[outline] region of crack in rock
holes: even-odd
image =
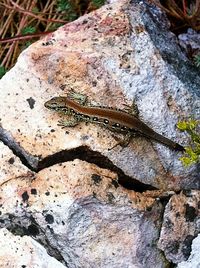
[[[55,164],[69,161],[73,161],[74,159],[78,159],[97,165],[98,167],[108,169],[118,174],[118,183],[127,189],[133,190],[137,192],[143,192],[147,190],[156,190],[157,188],[147,184],[145,184],[129,176],[125,175],[123,171],[119,168],[114,165],[106,156],[104,156],[99,152],[90,150],[87,146],[81,146],[74,149],[68,150],[64,150],[60,152],[58,152],[41,160],[38,165],[38,171]]]
[[[101,168],[105,168],[110,170],[118,174],[118,183],[124,187],[128,189],[133,190],[137,192],[143,192],[147,190],[155,190],[158,189],[148,184],[145,184],[129,176],[125,175],[123,171],[112,163],[113,162],[99,152],[90,150],[88,146],[81,146],[73,149],[60,151],[52,155],[48,156],[41,160],[39,160],[39,157],[36,157],[30,154],[17,143],[9,132],[2,128],[0,128],[0,140],[13,151],[14,155],[18,156],[23,164],[31,170],[37,172],[43,169],[62,162],[72,161],[75,159],[79,159],[96,165]]]
[[[7,131],[1,127],[0,128],[0,140],[7,146],[12,150],[13,154],[20,158],[21,162],[27,167],[31,170],[35,171],[36,169],[37,171],[38,161],[39,161],[37,157],[33,156],[30,154],[26,152],[26,150],[21,147],[19,143],[15,141],[12,135]]]

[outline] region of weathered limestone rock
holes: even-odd
[[[23,268],[27,267],[36,268],[40,267],[57,268],[62,268],[66,267],[56,260],[48,255],[46,251],[39,243],[27,236],[22,237],[13,235],[5,229],[3,227],[0,231],[0,268]]]
[[[0,194],[2,205],[0,209],[1,215],[0,226],[7,228],[16,235],[31,235],[46,247],[50,253],[68,267],[141,267],[145,264],[146,267],[151,267],[155,264],[158,267],[165,267],[165,262],[161,252],[156,246],[156,242],[158,238],[162,209],[161,203],[155,199],[133,191],[124,189],[117,183],[115,174],[91,164],[88,164],[79,160],[74,161],[52,166],[39,172],[32,181],[17,179],[15,181],[6,183],[1,187]],[[8,199],[7,194],[10,188],[14,189],[12,199]]]
[[[165,255],[168,260],[174,262],[172,263],[177,263],[187,259],[190,255],[192,240],[197,236],[200,231],[200,227],[199,223],[200,219],[200,206],[199,208],[200,192],[198,191],[186,191],[178,195],[173,195],[170,200],[165,209],[163,224],[161,230],[159,242],[159,248],[163,250]]]

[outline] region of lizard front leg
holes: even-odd
[[[139,116],[139,110],[137,105],[134,99],[131,106],[130,106],[126,104],[124,104],[125,108],[124,110],[130,114],[131,114],[137,117]]]
[[[76,91],[72,90],[68,93],[67,97],[68,97],[72,100],[76,101],[80,104],[84,106],[87,105],[87,96],[83,94],[75,92]]]
[[[59,120],[57,125],[60,126],[64,127],[62,128],[67,127],[72,127],[76,126],[79,122],[81,120],[77,120],[79,119],[75,117],[71,120],[62,120],[64,119]]]

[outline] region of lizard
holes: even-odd
[[[135,105],[133,105],[126,110],[116,109],[111,107],[99,106],[93,106],[88,103],[86,95],[71,90],[67,96],[62,96],[54,97],[44,103],[44,106],[49,109],[58,112],[62,115],[74,116],[72,120],[59,120],[57,125],[64,127],[73,127],[77,125],[81,121],[94,123],[105,127],[112,131],[124,134],[124,139],[111,148],[112,150],[116,145],[121,145],[122,147],[126,147],[134,136],[139,135],[151,139],[160,143],[174,150],[181,151],[185,151],[184,147],[173,141],[156,132],[145,123],[138,118],[139,111]]]

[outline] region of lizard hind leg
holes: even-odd
[[[83,94],[75,92],[76,91],[72,90],[68,93],[67,97],[68,97],[72,100],[74,100],[78,102],[79,104],[83,105],[83,106],[87,104],[87,96]]]
[[[113,149],[119,145],[123,148],[120,149],[122,150],[129,145],[129,144],[131,140],[136,134],[131,132],[128,132],[124,137],[124,139],[120,140],[112,147],[108,149],[109,151]]]

